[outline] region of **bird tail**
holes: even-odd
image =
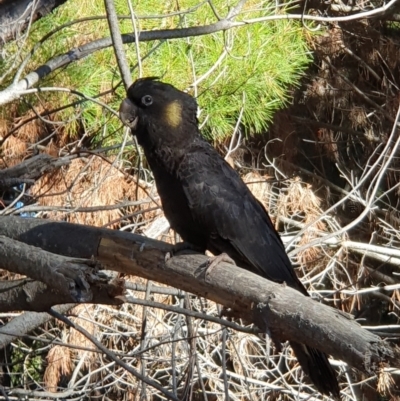
[[[335,372],[328,360],[327,356],[323,352],[305,345],[293,342],[289,342],[303,370],[309,377],[319,391],[324,394],[329,396],[330,394],[335,400],[340,400],[340,391],[339,386]]]

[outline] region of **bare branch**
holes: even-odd
[[[377,336],[365,330],[357,323],[333,308],[320,304],[290,288],[269,281],[235,266],[223,264],[210,272],[203,270],[208,258],[203,255],[184,255],[171,258],[165,262],[166,257],[172,250],[171,245],[124,232],[32,219],[20,219],[12,217],[2,217],[0,221],[0,233],[15,239],[72,257],[87,257],[91,255],[109,268],[131,275],[136,275],[176,287],[203,296],[234,310],[236,315],[252,321],[265,331],[269,330],[281,340],[292,339],[319,349],[359,369],[371,373],[384,361],[398,364],[399,356],[396,350]]]
[[[51,253],[38,248],[0,235],[0,264],[2,268],[12,272],[22,274],[44,283],[52,290],[64,296],[65,302],[90,302],[93,298],[90,283],[96,281],[95,271],[91,268],[96,264],[90,260],[71,258]],[[42,293],[46,290],[41,285],[34,288],[28,288],[34,293]],[[23,285],[22,292],[26,285]]]
[[[63,294],[48,286],[42,282],[29,279],[20,279],[22,280],[0,281],[0,313],[18,310],[42,312],[57,304],[66,304],[76,301],[68,294]],[[110,280],[106,278],[99,278],[95,284],[91,283],[92,303],[100,304],[121,305],[124,301],[116,297],[122,295],[126,289],[122,280]]]
[[[128,89],[132,82],[131,74],[126,57],[124,50],[116,12],[114,2],[113,0],[104,0],[108,23],[109,25],[113,46],[114,51],[120,71],[124,84],[126,90]]]
[[[381,153],[363,176],[346,196],[344,196],[341,200],[324,212],[324,214],[307,225],[298,235],[302,234],[311,227],[335,209],[353,196],[356,196],[357,192],[365,182],[370,182],[369,193],[367,193],[367,198],[364,202],[364,209],[357,218],[350,223],[335,232],[331,233],[324,237],[324,240],[341,235],[354,226],[370,213],[376,201],[375,196],[380,186],[380,184],[391,162],[397,153],[400,146],[400,138],[397,134],[400,121],[400,107],[399,105],[394,122],[393,127],[388,140]],[[292,255],[299,253],[307,247],[318,245],[319,239],[310,242],[305,246],[299,247],[289,253]]]
[[[16,183],[26,182],[26,180],[33,180],[37,179],[47,172],[49,172],[62,166],[68,165],[71,161],[71,157],[59,158],[55,158],[47,154],[40,154],[23,161],[23,162],[15,166],[6,169],[0,170],[0,188],[8,188]]]
[[[141,374],[134,369],[128,364],[124,362],[93,336],[87,331],[82,327],[72,322],[72,321],[61,314],[54,310],[51,310],[49,313],[54,317],[62,321],[69,326],[81,333],[93,343],[98,348],[112,360],[118,365],[122,367],[127,371],[137,378],[141,381],[150,385],[158,390],[167,397],[167,399],[175,401],[180,401],[176,396],[165,389],[160,385],[156,382],[146,376]]]
[[[34,312],[25,312],[20,315],[15,317],[9,322],[0,328],[0,349],[2,349],[12,342],[28,333],[50,320],[52,317],[48,313],[44,312],[40,313]],[[65,313],[75,306],[75,304],[66,304],[53,307],[60,313]]]
[[[238,17],[238,7],[235,7],[235,13],[229,15],[225,18],[211,24],[200,26],[178,29],[168,29],[153,31],[143,31],[139,33],[139,41],[148,41],[185,38],[193,36],[201,36],[238,27],[256,23],[262,23],[275,20],[290,19],[305,21],[330,22],[350,21],[375,17],[387,13],[391,8],[395,6],[398,0],[392,0],[380,7],[357,14],[335,17],[323,17],[299,14],[288,14],[274,15],[251,19],[233,20]],[[82,45],[63,54],[50,59],[46,63],[30,73],[24,79],[14,83],[0,93],[0,105],[6,104],[21,97],[25,91],[33,86],[52,72],[71,63],[79,60],[87,56],[96,51],[109,47],[113,44],[111,38],[103,38]],[[136,42],[137,37],[137,33],[122,34],[122,41],[124,44]],[[242,2],[237,3],[240,6]]]

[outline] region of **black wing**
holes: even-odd
[[[208,249],[217,254],[225,252],[235,260],[239,266],[247,268],[272,281],[279,282],[285,282],[305,295],[309,295],[297,277],[287,255],[281,240],[264,208],[251,193],[235,171],[212,149],[206,148],[194,154],[188,154],[181,171],[180,177],[192,216],[192,220],[198,224],[210,233]],[[294,342],[290,342],[301,365],[321,392],[327,394],[331,393],[338,400],[340,391],[335,373],[324,353],[316,349]]]
[[[272,281],[283,282],[307,295],[307,291],[296,276],[281,240],[264,208],[252,194],[236,172],[227,164],[211,146],[202,146],[199,150],[189,153],[181,166],[179,174],[192,216],[194,221],[207,230],[210,234],[208,249],[215,253],[225,252],[235,260],[239,265],[243,262],[256,273]]]

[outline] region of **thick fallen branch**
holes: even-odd
[[[53,170],[70,163],[70,158],[66,157],[62,158],[56,158],[46,154],[39,154],[22,162],[15,166],[1,170],[0,173],[0,188],[8,188],[27,181],[33,181],[41,177],[45,173]]]
[[[37,247],[31,246],[21,242],[13,240],[7,237],[0,236],[0,267],[4,269],[15,273],[22,274],[46,284],[48,288],[70,299],[66,302],[88,302],[92,301],[92,295],[90,283],[96,279],[95,275],[94,262],[86,259],[75,259],[47,252]],[[43,286],[27,289],[28,282],[23,285],[28,294],[32,291],[44,292]]]
[[[61,293],[41,282],[32,280],[28,278],[19,280],[5,281],[0,282],[0,313],[18,310],[42,312],[48,310],[55,305],[76,302],[70,294]],[[104,279],[97,278],[95,282],[90,282],[91,303],[113,305],[121,305],[124,301],[116,296],[122,295],[125,290],[124,284],[122,280],[112,280],[108,282]],[[0,261],[0,268],[2,266]]]
[[[36,219],[24,219],[13,217],[2,217],[0,221],[0,234],[44,249],[48,251],[71,257],[89,258],[93,257],[108,268],[121,272],[168,284],[210,299],[234,310],[237,315],[252,321],[264,330],[269,329],[282,340],[292,340],[310,345],[346,362],[352,366],[369,373],[376,371],[383,362],[388,362],[395,366],[399,365],[400,355],[396,348],[363,328],[357,323],[331,307],[318,303],[290,288],[269,281],[235,266],[221,263],[217,268],[208,271],[203,267],[207,261],[207,256],[197,254],[177,256],[168,259],[171,245],[128,233]]]

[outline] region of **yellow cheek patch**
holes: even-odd
[[[164,112],[164,118],[168,125],[174,128],[178,127],[181,124],[182,120],[182,106],[178,101],[175,101],[171,102],[165,107]]]

